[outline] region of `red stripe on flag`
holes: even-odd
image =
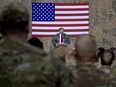
[[[89,14],[55,14],[55,16],[89,16]]]
[[[68,9],[70,8],[66,9],[55,9],[55,11],[86,11],[87,10],[88,12],[89,8],[76,8],[78,9],[74,8],[70,9],[72,8]]]
[[[89,5],[89,3],[55,3],[55,5],[60,6],[64,6],[75,5],[84,6],[85,5]]]
[[[65,30],[65,32],[85,32],[90,30],[88,29],[71,29],[69,30]],[[32,29],[32,32],[58,32],[58,30],[51,30],[47,29],[47,30],[40,29],[38,30]]]
[[[88,17],[87,19],[57,19],[54,21],[89,21]]]
[[[58,27],[63,26],[89,26],[89,24],[32,24],[32,26],[45,26],[43,27],[47,26],[50,27],[54,26]]]

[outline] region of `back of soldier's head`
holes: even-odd
[[[28,40],[28,43],[33,46],[43,49],[43,43],[39,40],[41,39],[36,38],[32,38]]]
[[[101,64],[104,65],[111,66],[111,65],[114,60],[114,53],[109,50],[108,50],[104,52],[101,58]]]
[[[2,34],[11,33],[23,32],[27,31],[28,33],[28,29],[27,28],[29,24],[29,15],[28,10],[24,5],[23,7],[23,3],[11,3],[7,5],[6,5],[1,9],[0,16],[0,30]]]
[[[78,60],[83,62],[87,62],[88,60],[88,62],[97,60],[95,59],[96,55],[96,42],[93,36],[89,35],[85,35],[87,34],[83,35],[82,35],[77,38],[75,45],[76,55]]]
[[[66,53],[63,47],[62,46],[58,46],[60,47],[54,48],[51,52],[51,54],[53,58],[58,58],[62,60],[64,63],[65,61],[65,55]]]

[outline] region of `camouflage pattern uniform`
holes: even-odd
[[[112,64],[110,72],[111,76],[116,77],[116,60],[114,60],[113,64]]]
[[[77,61],[75,59],[71,59],[65,62],[65,63],[67,67],[71,70],[75,69],[75,68],[77,65]]]
[[[83,64],[76,65],[78,66],[73,70],[73,74],[76,79],[76,84],[77,82],[78,87],[110,87],[108,84],[109,80],[108,76],[109,78],[109,75],[103,72],[96,68],[97,67],[93,65],[95,64],[88,63],[85,63]]]
[[[77,65],[77,61],[75,57],[75,50],[73,49],[68,49],[67,53],[65,57],[65,64],[72,72],[73,68],[74,70]]]
[[[100,66],[102,65],[98,62],[95,62],[94,65],[98,68],[102,67]]]
[[[54,48],[51,53],[51,54],[54,58],[58,58],[62,60],[63,61],[65,61],[66,49],[67,49],[66,46],[59,46],[55,48]]]
[[[58,60],[56,60],[52,59],[49,55],[44,55],[44,52],[33,47],[32,47],[25,42],[18,40],[12,40],[3,38],[0,42],[0,87],[75,87],[72,75],[68,69]],[[29,20],[28,13],[24,6],[21,5],[23,4],[16,4],[15,3],[8,5],[9,6],[3,8],[4,10],[2,14],[1,12],[0,19],[0,25],[5,22],[6,23],[11,21],[13,23],[21,23]]]
[[[11,87],[73,87],[74,85],[73,81],[73,77],[71,75],[70,71],[61,63],[53,59],[49,56],[45,56],[44,58],[43,52],[37,52],[37,50],[36,49],[32,49],[28,44],[22,43],[16,41],[6,40],[2,40],[0,43],[0,87],[10,87],[11,84]],[[6,84],[7,86],[2,86]]]
[[[110,76],[113,80],[112,84],[114,85],[111,87],[116,87],[116,49],[114,50],[115,58],[115,59],[111,67],[110,74]]]
[[[101,66],[99,69],[104,72],[110,74],[111,66]]]
[[[55,47],[57,47],[57,44],[59,44],[59,37],[60,39],[59,34],[61,33],[56,34],[53,38],[52,41],[52,42]],[[62,35],[64,40],[64,44],[70,44],[70,39],[68,35],[64,33]]]
[[[99,59],[98,61],[93,64],[98,68],[102,67],[101,66],[101,60]]]

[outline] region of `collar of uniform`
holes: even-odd
[[[77,67],[95,67],[94,63],[90,62],[87,62],[83,63],[77,63]]]
[[[93,63],[91,62],[80,62],[82,63],[78,63],[78,65],[93,65]]]

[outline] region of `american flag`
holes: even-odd
[[[32,36],[41,37],[39,36],[43,37],[48,36],[46,37],[53,36],[57,33],[58,33],[59,28],[64,28],[66,34],[68,34],[70,36],[76,36],[82,34],[88,34],[89,32],[89,4],[87,3],[32,3]]]

